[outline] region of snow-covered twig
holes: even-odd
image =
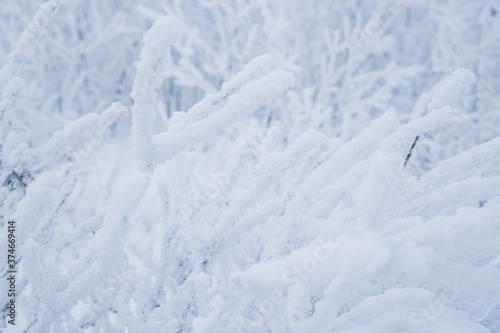
[[[229,98],[225,107],[208,117],[185,127],[182,131],[164,133],[155,137],[153,143],[152,163],[159,163],[173,156],[188,146],[196,143],[213,133],[224,128],[232,123],[256,110],[260,106],[270,102],[294,84],[294,76],[290,73],[282,71],[276,71],[255,81],[250,82],[241,89],[241,93],[233,95]]]
[[[36,148],[27,149],[25,145],[21,145],[14,150],[3,163],[5,168],[28,170],[34,174],[61,165],[68,163],[73,163],[88,155],[94,146],[102,142],[103,136],[119,117],[125,113],[127,108],[117,101],[100,114],[94,113],[87,114],[76,120],[65,128],[54,133],[51,139],[46,143],[40,147]]]
[[[70,0],[50,0],[46,2],[38,9],[29,25],[24,30],[19,40],[13,50],[9,54],[7,62],[0,70],[0,91],[3,87],[3,86],[16,76],[19,70],[19,66],[25,61],[25,56],[29,48],[34,42],[45,34],[49,25],[54,17],[59,11],[63,5],[67,3]]]
[[[207,96],[193,106],[181,120],[169,126],[169,130],[178,131],[182,129],[189,124],[204,118],[211,114],[221,102],[226,101],[230,95],[251,81],[256,80],[271,72],[272,58],[269,54],[266,54],[253,59],[231,80],[223,84],[219,92]]]

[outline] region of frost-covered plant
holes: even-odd
[[[446,30],[457,29],[455,39],[475,17],[490,30],[472,28],[487,50],[497,31],[491,1],[453,2],[390,1],[376,6],[370,1],[344,1],[341,5],[322,1],[159,1],[64,3],[47,23],[45,32],[23,48],[23,62],[0,53],[7,65],[2,71],[1,130],[1,227],[8,218],[17,220],[19,327],[28,332],[331,332],[413,332],[494,332],[499,329],[499,272],[500,146],[494,94],[480,97],[477,90],[495,55],[486,52],[477,57],[453,54]],[[462,25],[449,24],[459,7],[467,5]],[[470,113],[477,112],[479,127],[468,122]],[[419,139],[406,165],[407,152],[418,135]],[[23,15],[16,4],[9,5],[12,15]],[[487,136],[477,136],[477,128],[491,128]],[[62,2],[50,0],[42,11]],[[436,27],[438,40],[428,31]]]

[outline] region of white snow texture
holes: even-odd
[[[132,332],[202,333],[211,332],[308,333],[312,332],[373,333],[500,333],[500,51],[500,3],[491,0],[429,1],[220,0],[116,1],[78,0],[22,1],[6,0],[0,11],[0,174],[1,332]],[[15,326],[9,311],[8,221],[16,221]]]

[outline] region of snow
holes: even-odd
[[[147,1],[90,2],[53,0],[40,4],[7,0],[0,14],[0,97],[0,237],[6,240],[9,219],[16,221],[16,326],[10,324],[6,307],[1,310],[0,332],[292,332],[398,332],[500,332],[500,128],[497,61],[499,56],[498,7],[494,2],[391,2],[376,5],[368,1],[256,1],[174,0],[162,3]],[[0,300],[8,305],[7,260],[1,267]],[[7,242],[1,241],[0,251],[7,252]]]

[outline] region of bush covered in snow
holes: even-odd
[[[365,1],[283,0],[175,0],[155,1],[5,0],[0,11],[0,179],[1,251],[6,258],[8,220],[16,221],[16,326],[8,324],[8,264],[2,261],[0,330],[7,332],[395,332],[500,332],[500,106],[499,87],[500,37],[500,4],[491,0],[428,1],[414,0]]]

